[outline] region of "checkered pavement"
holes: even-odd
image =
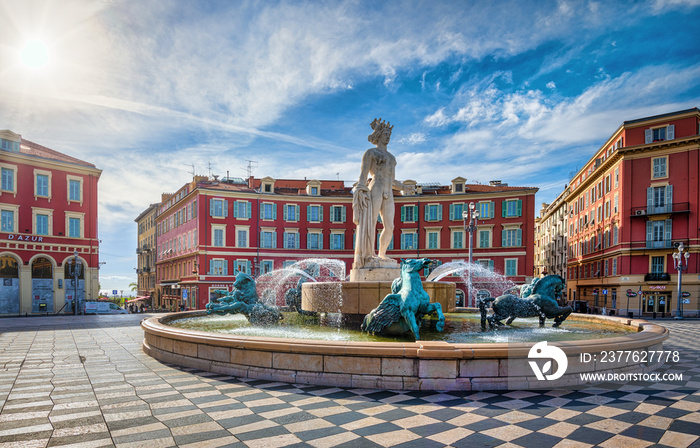
[[[141,349],[143,333],[138,324],[143,315],[120,316],[62,316],[47,318],[0,318],[0,448],[61,446],[72,447],[282,447],[456,447],[479,446],[528,447],[700,447],[700,321],[658,321],[672,330],[665,348],[681,351],[681,362],[663,366],[661,373],[683,373],[685,381],[671,384],[628,384],[624,386],[603,385],[580,391],[442,392],[406,392],[293,385],[268,381],[248,380],[162,364],[145,355]]]

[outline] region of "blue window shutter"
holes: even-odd
[[[310,222],[311,222],[311,206],[309,205],[307,205],[307,221]]]
[[[277,218],[277,204],[273,204],[273,220],[276,220]]]
[[[414,234],[413,241],[413,245],[412,249],[417,249],[418,247],[418,235],[416,234]]]
[[[299,221],[300,207],[299,205],[295,205],[295,215],[296,221]]]
[[[296,233],[295,236],[295,247],[297,250],[300,246],[300,240],[299,233]]]
[[[210,275],[214,273],[214,260],[210,260],[209,267],[209,273]]]
[[[320,233],[319,236],[319,249],[323,249],[323,233]]]
[[[401,206],[401,222],[405,222],[405,207],[407,206]]]
[[[672,185],[668,185],[665,192],[666,194],[666,211],[668,212],[672,212],[673,206],[673,187]]]
[[[438,221],[441,221],[443,216],[443,208],[442,204],[438,204]]]
[[[273,248],[277,248],[277,240],[276,231],[275,231],[273,232],[272,233],[272,239],[273,237],[272,246]]]
[[[401,236],[401,249],[405,249],[405,234],[402,233]]]
[[[228,262],[229,261],[225,260],[223,262],[223,275],[228,275]]]
[[[424,216],[425,221],[429,221],[429,212],[430,206],[426,205],[425,204],[424,209],[425,209]],[[402,242],[402,246],[403,248],[403,244]]]
[[[454,214],[454,204],[450,204],[449,207],[449,220],[453,220],[455,219]]]
[[[262,202],[260,205],[260,219],[263,219],[264,217],[264,205]]]
[[[346,206],[342,206],[342,213],[341,211],[342,217],[342,221],[343,223],[346,222]],[[344,238],[343,236],[343,240],[344,242]]]
[[[522,246],[522,229],[518,229],[517,232],[517,246]]]
[[[233,204],[233,216],[234,218],[238,218],[238,209],[239,201],[234,201]]]
[[[251,266],[250,260],[246,260],[246,272],[252,275]]]
[[[507,201],[503,200],[505,201],[502,201],[502,217],[506,217],[507,207]]]
[[[666,131],[667,139],[668,140],[670,140],[675,139],[675,125],[669,125],[667,128],[667,133]]]
[[[672,219],[668,219],[666,220],[665,221],[665,247],[671,247],[670,243],[672,239]]]
[[[645,129],[645,143],[651,143],[653,139],[653,130],[651,129]]]
[[[214,199],[210,199],[210,216],[214,216]]]
[[[419,207],[416,205],[412,207],[414,208],[413,214],[413,217],[414,221],[418,221],[419,220],[418,215],[419,211]]]
[[[247,202],[246,205],[247,205],[246,210],[247,208],[247,213],[245,217],[246,218],[251,218],[252,216],[252,204],[251,202]]]
[[[223,212],[224,217],[228,217],[228,202],[227,200],[223,200],[222,202]]]
[[[653,207],[653,187],[648,187],[647,190],[647,213],[652,213]]]
[[[518,217],[522,215],[522,201],[523,200],[519,199],[517,205],[517,215]]]
[[[647,221],[646,224],[646,234],[647,232],[646,241],[646,247],[649,248],[651,247],[653,239],[653,221]]]
[[[489,270],[493,271],[494,269],[494,262],[493,260],[489,260],[488,265],[489,266]]]
[[[238,261],[236,260],[233,261],[233,266],[234,274],[235,276],[238,272]]]
[[[286,221],[288,220],[288,208],[290,208],[286,205],[283,205],[283,220]]]
[[[494,201],[490,201],[489,205],[488,216],[486,217],[491,218],[493,218],[494,217],[495,203]]]
[[[323,222],[323,207],[321,204],[319,207],[319,222]]]
[[[506,247],[507,239],[507,230],[503,229],[502,232],[502,247]]]

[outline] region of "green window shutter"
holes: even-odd
[[[228,275],[228,263],[229,262],[225,261],[223,263],[223,275]]]
[[[319,207],[319,222],[323,222],[323,207],[321,204]]]
[[[310,222],[311,222],[311,206],[309,205],[307,205],[307,221]]]
[[[506,247],[507,239],[507,232],[504,228],[502,231],[502,247]]]
[[[424,207],[425,212],[424,213],[424,217],[425,221],[429,221],[429,212],[430,206],[426,205]]]
[[[247,202],[246,205],[246,210],[247,212],[245,218],[251,218],[252,216],[252,204],[251,202]]]
[[[401,206],[401,222],[405,222],[405,207],[407,206]]]
[[[665,229],[664,227],[665,233],[665,247],[671,247],[670,243],[672,239],[672,219],[669,219],[665,220]]]
[[[666,211],[668,212],[672,212],[673,206],[672,207],[673,201],[673,187],[672,185],[668,185],[665,192],[666,194]]]
[[[234,201],[233,204],[233,216],[234,218],[238,218],[238,211],[239,201]]]
[[[443,206],[442,204],[438,204],[438,221],[441,221],[443,216]]]
[[[454,214],[454,204],[450,204],[449,207],[449,220],[453,220],[455,219]]]
[[[276,220],[277,218],[277,204],[273,204],[273,220]]]
[[[272,234],[272,246],[273,248],[277,248],[277,240],[276,231],[273,231]]]
[[[494,218],[495,204],[495,202],[494,201],[490,201],[489,210],[489,218]]]
[[[489,260],[488,263],[489,270],[493,271],[494,269],[494,262],[493,260]]]
[[[413,206],[413,219],[414,221],[418,221],[419,220],[418,215],[419,211],[419,207],[416,205],[417,206]]]
[[[296,233],[295,236],[295,247],[297,250],[300,246],[300,240],[299,233]]]
[[[235,276],[238,272],[238,261],[236,260],[233,261],[233,266],[234,274]]]
[[[505,201],[502,201],[502,217],[506,218],[507,205],[507,201],[503,200]]]
[[[246,260],[246,272],[252,275],[251,266],[250,260]]]
[[[402,233],[401,236],[401,249],[405,249],[405,234]]]
[[[647,213],[651,213],[653,208],[653,187],[648,187],[647,190]]]
[[[222,202],[223,212],[224,217],[228,217],[228,202],[227,200],[223,200]]]
[[[214,216],[214,199],[210,199],[210,216]]]
[[[517,215],[518,217],[522,216],[522,201],[520,198],[517,203]]]
[[[283,205],[283,220],[286,221],[288,220],[288,207],[287,205]]]
[[[209,273],[210,275],[213,274],[214,270],[214,260],[210,260],[209,267]]]
[[[296,221],[299,221],[300,207],[299,205],[295,205],[295,217]]]
[[[517,246],[522,246],[522,229],[518,229],[517,232]]]
[[[342,217],[342,221],[343,223],[346,222],[346,206],[342,206],[341,213]],[[344,243],[344,236],[343,238],[343,245]]]
[[[414,250],[418,248],[418,234],[414,234],[413,240],[412,249],[415,249]]]
[[[264,204],[261,203],[260,206],[260,219],[263,219],[264,217]]]
[[[653,221],[647,221],[646,224],[646,234],[647,232],[646,241],[646,247],[649,248],[651,247],[653,239]]]
[[[323,233],[320,233],[319,236],[319,249],[323,249],[323,239],[324,241]]]

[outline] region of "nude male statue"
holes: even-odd
[[[363,156],[359,180],[353,190],[353,220],[357,227],[355,250],[354,268],[360,268],[375,257],[375,240],[377,219],[380,215],[384,226],[379,239],[378,259],[389,259],[386,254],[387,249],[392,239],[394,227],[394,210],[393,189],[403,190],[410,194],[413,190],[413,185],[406,185],[395,179],[396,158],[387,150],[393,127],[380,119],[375,119],[371,124],[373,132],[368,136],[368,140],[377,146],[367,150]],[[368,177],[372,178],[368,184]]]

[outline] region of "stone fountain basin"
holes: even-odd
[[[522,390],[543,388],[543,382],[537,381],[526,357],[534,343],[488,343],[452,344],[441,341],[394,342],[360,342],[288,339],[230,335],[176,328],[166,325],[170,320],[207,315],[202,311],[167,314],[146,319],[141,324],[145,334],[143,349],[145,353],[162,362],[244,378],[326,386],[402,390]],[[660,366],[662,361],[641,364],[630,359],[615,363],[600,363],[600,352],[626,350],[634,351],[660,350],[669,333],[666,328],[641,320],[613,317],[572,314],[571,318],[634,327],[638,332],[612,338],[554,342],[550,344],[561,348],[568,357],[568,370],[562,378],[545,382],[548,389],[583,385],[578,374],[587,372],[604,373],[612,372],[646,373]],[[598,362],[582,362],[581,353],[597,355]]]

